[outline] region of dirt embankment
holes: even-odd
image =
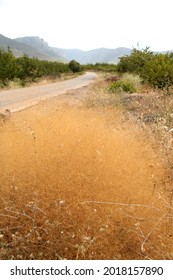
[[[0,254],[0,259],[169,259],[173,258],[172,225],[172,210],[169,206],[167,195],[164,190],[165,170],[160,153],[154,140],[149,138],[146,134],[131,122],[126,120],[120,109],[107,107],[91,108],[91,101],[96,87],[101,91],[100,85],[93,85],[88,87],[72,91],[58,97],[40,103],[36,106],[14,114],[10,121],[0,126],[0,176],[1,180],[0,215],[0,237],[1,241]],[[91,96],[86,104],[87,96]]]

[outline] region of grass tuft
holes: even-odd
[[[124,75],[120,78],[122,79],[118,79],[112,82],[109,87],[109,91],[113,93],[131,93],[138,92],[141,88],[142,81],[139,75],[130,74],[126,73],[127,74],[122,74]],[[111,76],[110,79],[111,81]]]

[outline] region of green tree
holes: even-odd
[[[81,66],[77,61],[73,60],[72,59],[69,63],[69,68],[73,73],[78,72],[82,71],[81,70]]]
[[[165,89],[168,91],[170,86],[173,84],[173,54],[158,54],[154,56],[151,61],[146,62],[142,74],[143,79],[148,82],[155,88]]]
[[[15,57],[9,48],[8,47],[8,51],[4,51],[3,49],[0,49],[0,80],[2,81],[3,85],[7,86],[9,81],[14,79],[16,75],[17,71],[17,68],[16,61]]]
[[[9,81],[14,80],[12,79],[16,78],[20,79],[22,85],[26,85],[27,82],[36,81],[37,78],[44,77],[51,77],[55,78],[60,76],[62,73],[71,72],[69,71],[77,72],[81,70],[81,66],[78,62],[74,61],[71,62],[70,65],[68,64],[61,63],[57,61],[48,61],[40,60],[36,58],[29,58],[29,57],[25,55],[22,57],[16,58],[9,49],[6,51],[2,49],[0,49],[0,81],[3,86],[8,86]]]
[[[149,49],[149,47],[147,47],[143,50],[142,51],[134,48],[131,54],[132,55],[121,57],[119,62],[117,66],[117,71],[122,72],[128,72],[132,73],[141,74],[143,70],[143,68],[146,63],[147,62],[151,60],[153,56],[153,54]]]
[[[126,72],[135,73],[140,75],[144,81],[149,83],[155,88],[165,89],[168,91],[170,87],[173,83],[173,54],[154,54],[150,51],[148,47],[142,51],[135,49],[134,48],[130,56],[125,56],[121,58],[120,57],[120,61],[117,66],[117,70],[120,72]]]
[[[29,58],[28,56],[24,55],[24,56],[17,59],[18,71],[18,77],[22,80],[29,79],[33,81],[34,81],[35,78],[40,76],[41,75],[39,71],[39,65],[38,60],[33,58]]]

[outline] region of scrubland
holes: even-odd
[[[38,105],[23,111],[13,114],[9,121],[0,125],[0,242],[0,259],[173,259],[173,234],[172,179],[172,146],[170,137],[172,101],[164,102],[153,93],[147,93],[149,89],[144,89],[144,94],[126,94],[119,95],[107,93],[108,84],[101,78],[98,82],[87,88],[77,90],[66,95],[42,102]]]

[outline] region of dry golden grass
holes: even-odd
[[[164,189],[166,172],[160,153],[157,149],[154,140],[146,138],[145,134],[130,122],[124,123],[120,110],[88,109],[81,107],[59,106],[55,104],[50,106],[43,104],[13,115],[11,121],[0,126],[0,189],[1,193],[0,202],[0,259],[169,259],[173,258],[173,244],[172,229],[173,215],[168,196]]]

